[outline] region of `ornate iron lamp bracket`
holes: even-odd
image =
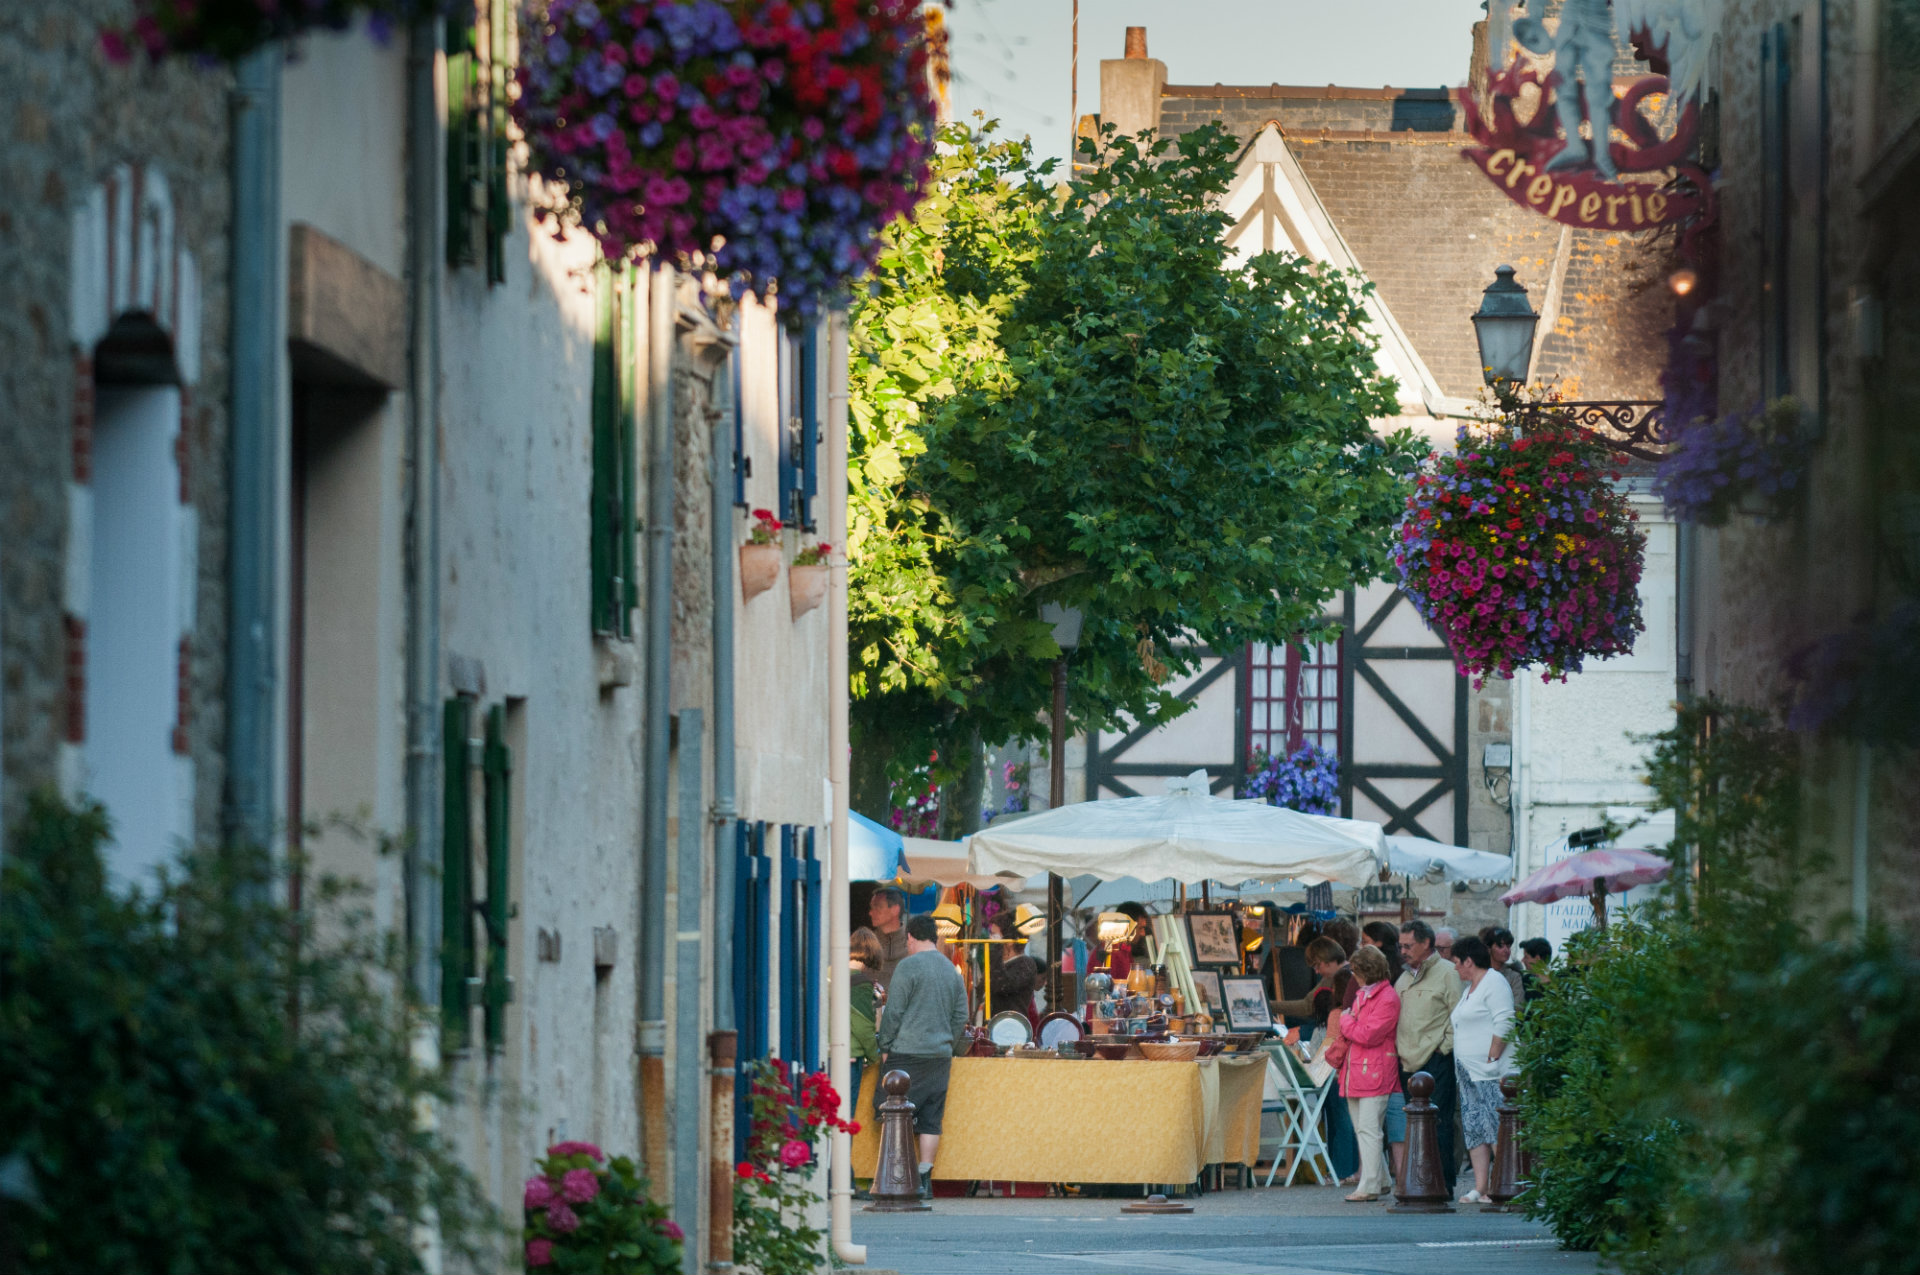
[[[1563,417],[1583,434],[1613,451],[1645,461],[1656,462],[1662,459],[1675,439],[1667,427],[1664,402],[1657,400],[1597,400],[1593,401],[1564,401],[1525,405],[1519,414],[1522,421],[1531,424],[1551,415]]]

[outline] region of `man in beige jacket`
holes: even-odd
[[[1453,1131],[1457,1095],[1451,1015],[1461,996],[1461,983],[1456,967],[1435,950],[1435,932],[1425,922],[1416,919],[1401,926],[1399,945],[1404,969],[1394,988],[1401,1002],[1396,1038],[1403,1090],[1412,1073],[1424,1071],[1434,1079],[1431,1101],[1436,1108],[1437,1139],[1442,1171],[1450,1198],[1458,1166]]]

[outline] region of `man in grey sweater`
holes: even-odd
[[[903,1069],[911,1079],[907,1098],[915,1107],[914,1120],[918,1141],[918,1169],[923,1194],[930,1193],[931,1172],[940,1136],[952,1058],[962,1049],[969,1006],[964,984],[953,964],[938,950],[938,930],[932,915],[914,916],[906,925],[908,954],[894,970],[877,1031],[877,1044],[883,1070]]]

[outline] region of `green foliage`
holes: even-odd
[[[1036,738],[1057,649],[1037,610],[1046,601],[1081,607],[1087,613],[1069,691],[1075,727],[1167,719],[1182,708],[1165,683],[1192,662],[1174,646],[1194,640],[1222,649],[1313,632],[1338,589],[1382,575],[1407,476],[1423,450],[1407,433],[1382,440],[1368,422],[1398,410],[1363,332],[1363,294],[1351,279],[1275,252],[1230,268],[1220,204],[1239,145],[1218,127],[1151,143],[1111,138],[1108,163],[1053,188],[1025,145],[956,127],[949,129],[935,187],[915,219],[891,227],[870,297],[853,314],[850,619],[858,732],[897,758],[963,754],[950,741]]]
[[[1688,1131],[1673,1120],[1644,1118],[1626,1111],[1623,1097],[1631,1088],[1626,1040],[1632,1031],[1650,1029],[1638,1008],[1650,985],[1661,981],[1673,956],[1673,936],[1657,928],[1625,921],[1605,931],[1576,934],[1543,997],[1528,1004],[1516,1030],[1516,1046],[1522,1059],[1521,1096],[1524,1144],[1536,1155],[1536,1172],[1523,1200],[1531,1217],[1545,1219],[1566,1247],[1616,1254],[1652,1243],[1662,1225],[1664,1200],[1676,1181]]]
[[[1538,1157],[1536,1184],[1525,1200],[1572,1247],[1597,1247],[1630,1275],[1848,1271],[1879,1275],[1916,1270],[1911,1238],[1920,1232],[1920,1185],[1911,1148],[1920,1143],[1920,962],[1907,941],[1880,931],[1826,939],[1819,919],[1800,912],[1802,893],[1824,862],[1798,843],[1798,750],[1792,739],[1760,713],[1707,700],[1681,710],[1675,728],[1657,737],[1648,775],[1661,804],[1676,809],[1675,875],[1665,904],[1601,934],[1579,936],[1545,998],[1529,1005],[1517,1034],[1527,1067],[1522,1096],[1526,1138]]]
[[[206,1275],[224,1272],[379,1272],[423,1269],[413,1231],[420,1218],[437,1215],[443,1242],[455,1254],[473,1254],[491,1231],[483,1200],[444,1142],[416,1119],[421,1104],[445,1099],[437,1077],[420,1073],[410,1059],[410,1020],[396,951],[373,935],[350,891],[322,882],[314,906],[296,915],[270,901],[280,885],[264,855],[242,851],[194,852],[152,893],[125,898],[106,887],[100,852],[108,827],[98,807],[73,811],[52,796],[36,795],[9,843],[0,877],[0,1156],[29,1169],[39,1202],[5,1202],[0,1227],[26,1270],[118,1270]]]
[[[648,1183],[628,1156],[605,1157],[598,1147],[586,1142],[562,1142],[549,1148],[547,1156],[538,1161],[539,1172],[525,1184],[523,1237],[527,1269],[548,1268],[565,1275],[665,1275],[681,1270],[684,1232],[669,1217],[668,1210],[648,1197]]]
[[[734,1214],[734,1257],[737,1266],[765,1275],[810,1275],[818,1269],[826,1236],[806,1220],[822,1199],[811,1183],[816,1166],[816,1142],[823,1128],[841,1128],[853,1133],[859,1125],[838,1120],[839,1098],[820,1072],[805,1077],[798,1102],[785,1070],[777,1061],[759,1060],[749,1065],[752,1119],[748,1142],[748,1158],[736,1167]]]

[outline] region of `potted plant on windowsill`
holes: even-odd
[[[828,559],[831,553],[831,545],[821,542],[801,550],[794,560],[789,570],[789,586],[792,617],[795,621],[819,606],[824,599],[829,581]]]
[[[757,509],[751,514],[754,520],[749,532],[749,540],[740,549],[741,584],[744,601],[749,601],[772,586],[780,573],[783,551],[778,539],[784,525],[770,510]]]

